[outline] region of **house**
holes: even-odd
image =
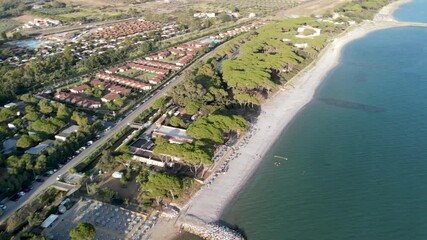
[[[202,12],[198,13],[194,13],[194,15],[193,16],[197,18],[214,18],[219,14],[212,12]]]
[[[59,215],[53,214],[52,214],[42,222],[40,226],[44,228],[47,228],[51,226],[56,219],[58,219]]]
[[[116,67],[105,70],[106,73],[111,74],[120,72],[124,72],[129,69],[125,66],[119,66],[121,67]]]
[[[302,49],[308,47],[308,44],[306,43],[298,43],[294,44],[294,46],[300,49]]]
[[[83,84],[81,85],[75,86],[69,89],[71,93],[76,93],[74,94],[81,93],[82,93],[86,91],[87,88],[88,90],[89,86],[85,84]]]
[[[165,162],[163,162],[159,160],[148,158],[141,156],[133,155],[132,158],[132,160],[138,161],[146,164],[150,166],[165,167]]]
[[[152,136],[155,138],[160,136],[165,137],[172,143],[182,144],[183,143],[191,143],[195,140],[194,139],[186,134],[186,130],[184,129],[177,128],[164,125],[153,131]]]
[[[120,98],[120,95],[116,93],[112,92],[109,93],[103,97],[102,96],[101,101],[106,103],[111,101],[115,101],[116,99]]]
[[[29,149],[25,151],[25,153],[33,155],[38,155],[42,152],[47,148],[52,146],[54,142],[54,141],[49,139],[40,143],[36,146]]]
[[[107,89],[111,92],[112,92],[123,95],[129,94],[131,91],[131,89],[119,86],[112,84],[110,85],[109,85]]]
[[[155,85],[160,83],[165,77],[165,75],[163,74],[159,74],[157,75],[152,79],[149,80],[149,83]]]
[[[135,88],[142,90],[151,90],[152,88],[153,87],[149,84],[144,83],[136,80],[130,79],[124,77],[118,76],[112,74],[102,73],[97,73],[96,76],[97,78],[102,79],[108,81],[116,82],[116,83]]]
[[[190,62],[193,58],[194,56],[190,54],[178,60],[176,63],[177,66],[183,66]]]
[[[6,154],[10,153],[11,152],[16,149],[16,144],[19,138],[18,136],[10,139],[5,140],[3,143],[3,150],[2,152]]]
[[[77,132],[79,128],[77,125],[73,125],[69,127],[60,132],[59,134],[55,135],[55,139],[61,141],[66,141],[69,136],[73,133]]]
[[[138,59],[140,60],[136,60],[135,63],[147,66],[159,68],[169,70],[179,70],[180,68],[180,67],[173,65],[175,64],[160,62],[156,61],[152,61],[143,59]],[[184,54],[183,56],[185,56],[185,51]]]
[[[57,92],[54,97],[55,98],[60,100],[63,101],[75,104],[78,106],[93,109],[100,108],[101,106],[101,102],[90,99],[76,95],[70,93],[62,92]]]
[[[95,79],[90,82],[92,86],[104,86],[105,84],[105,83],[99,80]]]

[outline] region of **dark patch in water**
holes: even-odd
[[[326,104],[334,106],[343,108],[360,110],[366,112],[372,112],[376,113],[377,112],[384,112],[385,110],[386,109],[374,106],[364,104],[353,102],[342,100],[337,99],[333,98],[320,98],[318,100]]]

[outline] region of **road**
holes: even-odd
[[[131,112],[127,117],[120,121],[100,138],[65,165],[54,174],[46,179],[43,183],[34,182],[32,190],[23,196],[16,202],[9,201],[4,204],[8,207],[0,218],[0,223],[6,219],[15,211],[23,206],[36,196],[45,190],[58,180],[55,179],[59,175],[64,175],[68,170],[77,165],[99,147],[106,143],[112,137],[116,134],[123,128],[129,124],[153,103],[157,99],[163,96],[168,90],[176,85],[184,79],[183,73],[191,69],[196,62],[204,60],[212,55],[221,45],[198,59],[180,72],[166,84],[151,97],[146,97],[149,99],[136,109]]]

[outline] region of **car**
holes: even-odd
[[[45,181],[41,178],[36,178],[35,181],[38,182],[42,182]]]
[[[8,209],[7,208],[5,205],[1,204],[0,205],[0,209],[4,210]]]
[[[15,202],[19,200],[21,196],[20,196],[17,194],[13,195],[10,199],[10,200]]]
[[[30,186],[26,186],[28,187],[25,187],[21,190],[25,193],[27,193],[32,190],[32,187]]]
[[[58,181],[62,179],[62,175],[60,174],[59,174],[56,179],[57,181],[58,179]]]
[[[24,196],[25,194],[25,192],[23,191],[16,193],[20,196]]]

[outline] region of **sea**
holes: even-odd
[[[314,97],[297,115],[275,143],[248,184],[229,205],[222,217],[223,221],[241,228],[249,240],[333,240],[427,240],[427,28],[402,27],[376,31],[350,43],[344,48],[339,65],[332,70],[318,88]],[[415,0],[402,6],[395,12],[395,17],[400,21],[427,22],[427,0]],[[198,239],[186,234],[179,239]]]

